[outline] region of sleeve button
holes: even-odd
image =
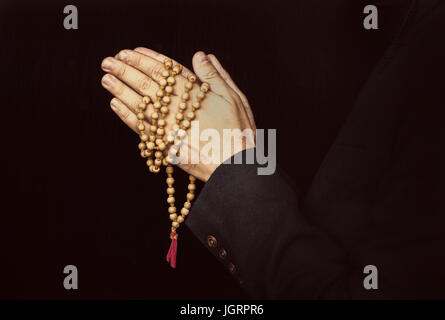
[[[215,237],[211,235],[208,235],[207,238],[207,242],[208,246],[212,248],[216,248],[217,246],[217,241]]]
[[[227,251],[223,248],[222,247],[219,251],[219,255],[220,259],[224,260],[225,258],[226,260],[227,255]]]
[[[229,268],[230,273],[234,274],[236,272],[236,268],[234,264],[233,263],[229,263],[228,266],[228,270]]]

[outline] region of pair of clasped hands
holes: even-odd
[[[150,49],[139,47],[133,50],[122,50],[114,57],[108,57],[103,60],[101,67],[106,73],[102,78],[102,86],[115,97],[110,101],[111,108],[129,128],[139,133],[137,126],[139,121],[136,115],[143,96],[149,96],[154,102],[164,68],[164,61],[167,57]],[[256,130],[253,114],[246,97],[237,86],[215,56],[200,51],[194,54],[192,61],[194,72],[198,79],[190,92],[190,99],[195,102],[200,86],[200,82],[208,82],[211,89],[201,103],[201,107],[196,113],[196,118],[199,122],[199,131],[209,128],[217,130],[221,137],[224,129]],[[166,118],[166,132],[172,129],[183,89],[188,77],[192,72],[184,67],[181,74],[175,76],[176,82],[169,106],[169,112]],[[219,165],[227,159],[221,159],[220,163],[210,163],[206,164],[201,161],[197,164],[177,164],[181,169],[203,181],[206,182]],[[150,124],[153,107],[151,103],[145,111],[146,126]],[[231,156],[245,148],[246,144],[232,148]],[[190,145],[189,150],[200,150],[199,146]],[[186,143],[191,144],[190,139],[186,139]],[[174,64],[178,63],[172,59]]]

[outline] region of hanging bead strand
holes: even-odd
[[[197,100],[192,103],[192,107],[190,112],[186,113],[187,103],[190,99],[190,93],[196,80],[196,75],[190,75],[186,82],[177,113],[175,116],[175,123],[171,131],[165,136],[166,118],[169,111],[168,105],[170,104],[174,86],[176,82],[175,76],[181,73],[183,67],[178,64],[174,66],[171,59],[165,59],[164,64],[164,69],[161,75],[160,86],[156,94],[156,101],[153,102],[153,112],[151,116],[152,120],[151,125],[146,126],[144,122],[145,118],[145,113],[147,106],[151,101],[149,97],[144,96],[139,106],[137,117],[139,121],[137,126],[141,141],[138,146],[141,152],[141,156],[147,159],[146,163],[149,168],[150,172],[157,173],[162,165],[166,166],[167,198],[169,218],[171,222],[171,230],[170,234],[171,244],[166,258],[172,267],[176,268],[177,241],[178,237],[177,230],[189,213],[195,194],[196,187],[195,183],[196,179],[193,175],[189,176],[188,192],[186,196],[186,200],[180,212],[178,214],[174,196],[175,194],[172,160],[177,154],[184,138],[186,137],[186,132],[195,117],[195,113],[200,107],[201,102],[210,88],[208,83],[202,83],[199,91],[196,96]],[[151,132],[147,135],[147,128]],[[166,150],[167,156],[163,157]]]

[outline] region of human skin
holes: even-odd
[[[108,57],[103,60],[101,66],[106,73],[102,78],[101,84],[115,97],[110,101],[111,108],[122,120],[131,129],[139,133],[137,126],[139,121],[136,116],[139,110],[138,106],[144,96],[149,96],[154,102],[164,66],[164,61],[167,57],[150,49],[140,47],[133,50],[122,50],[114,57]],[[200,81],[209,83],[210,89],[200,107],[195,113],[199,124],[200,132],[206,129],[214,129],[223,137],[223,129],[251,129],[254,133],[256,128],[253,114],[246,97],[237,86],[215,56],[211,54],[207,55],[201,51],[197,51],[193,57],[192,62],[194,72]],[[166,118],[166,131],[170,131],[175,122],[175,118],[187,78],[192,72],[184,67],[181,74],[175,77],[176,81],[169,106],[169,112]],[[215,170],[226,158],[222,157],[217,161],[200,161],[196,164],[177,164],[181,169],[201,180],[206,182]],[[229,157],[240,151],[255,145],[254,138],[239,144],[234,143],[230,151]],[[191,144],[190,139],[186,139],[190,153],[198,153],[207,142],[201,140],[198,146]],[[149,125],[154,105],[150,104],[145,112],[145,126]],[[197,81],[190,92],[190,101],[196,101],[196,95],[199,91],[199,82]],[[219,154],[223,155],[222,146]],[[178,63],[172,59],[174,65]],[[185,112],[191,111],[189,107]],[[204,155],[200,154],[201,160]],[[189,128],[187,133],[191,133]]]

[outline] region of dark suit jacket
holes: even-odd
[[[398,28],[397,35],[361,90],[354,107],[342,129],[326,156],[307,193],[299,195],[279,170],[272,176],[257,176],[256,165],[222,165],[213,173],[196,202],[186,223],[193,232],[229,270],[253,298],[383,298],[445,298],[445,232],[443,152],[445,148],[442,111],[445,107],[445,52],[443,43],[445,38],[445,4],[441,1],[412,1]],[[363,285],[365,265],[375,265],[378,270],[378,289],[366,290]],[[304,154],[291,154],[292,146],[287,146],[288,154],[279,153],[281,157],[304,157]]]

